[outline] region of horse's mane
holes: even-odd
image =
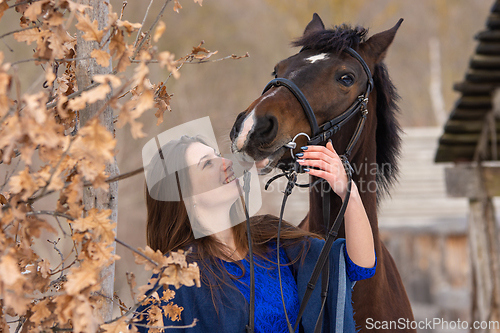
[[[400,98],[388,74],[386,66],[381,62],[375,66],[375,70],[373,76],[377,102],[376,107],[377,120],[376,139],[376,162],[378,167],[377,178],[378,189],[377,194],[379,198],[388,193],[392,184],[397,181],[398,169],[398,161],[401,150],[401,128],[396,117],[399,112],[399,108],[397,102]],[[302,50],[311,49],[321,52],[338,54],[349,47],[357,50],[361,43],[365,42],[368,29],[358,26],[353,28],[345,23],[332,29],[318,31],[306,34],[291,44],[296,47],[302,47]]]
[[[396,116],[400,112],[397,102],[400,98],[390,78],[385,64],[381,62],[375,66],[375,70],[373,76],[377,100],[376,109],[377,118],[376,139],[376,148],[377,146],[376,160],[378,168],[377,177],[378,190],[377,195],[379,198],[386,194],[389,194],[389,189],[397,180],[398,173],[399,169],[398,162],[401,152],[401,136],[402,130]]]
[[[339,25],[341,26],[336,26],[332,29],[316,31],[311,33],[306,34],[292,42],[293,47],[302,47],[302,49],[311,49],[326,53],[335,53],[337,54],[349,47],[353,48],[357,48],[360,43],[364,42],[369,29],[358,26],[354,28],[346,24]]]

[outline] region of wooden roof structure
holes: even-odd
[[[500,88],[500,0],[496,0],[486,21],[486,29],[478,33],[475,38],[479,42],[474,53],[471,58],[463,81],[454,85],[454,90],[462,94],[457,101],[444,127],[444,132],[439,139],[439,145],[435,157],[435,162],[452,162],[473,161],[475,153],[485,126],[485,119],[491,131],[487,142],[490,147],[488,155],[482,158],[486,160],[498,160],[498,138],[500,138],[500,124],[493,117],[487,117],[488,113],[492,114],[494,93],[496,89]]]

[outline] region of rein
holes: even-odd
[[[348,180],[347,185],[347,191],[341,207],[333,223],[330,226],[330,204],[331,190],[322,191],[323,203],[323,215],[324,225],[327,230],[325,243],[313,270],[305,293],[301,303],[297,319],[293,329],[289,320],[285,305],[281,283],[279,247],[281,226],[285,205],[288,197],[292,192],[293,186],[308,187],[314,186],[325,180],[320,179],[308,184],[297,184],[297,173],[302,171],[299,164],[295,162],[293,168],[285,169],[283,173],[271,178],[266,185],[266,190],[271,182],[283,176],[289,179],[285,190],[281,208],[278,226],[277,249],[277,261],[282,301],[289,332],[294,333],[296,330],[321,273],[322,277],[321,308],[314,331],[316,333],[321,332],[324,311],[327,296],[329,277],[329,253],[342,223],[349,199],[352,183],[352,174],[353,170],[348,159],[362,132],[368,113],[367,105],[369,95],[373,88],[373,79],[369,67],[360,55],[351,48],[343,50],[356,59],[362,66],[368,78],[367,88],[363,94],[357,97],[351,106],[340,115],[319,126],[313,111],[307,99],[300,89],[290,80],[283,78],[275,78],[267,84],[262,94],[274,87],[285,87],[294,95],[301,105],[311,126],[312,138],[304,133],[297,134],[292,141],[283,147],[290,148],[294,160],[293,150],[296,146],[296,138],[301,135],[307,136],[307,145],[317,145],[330,139],[345,124],[356,114],[360,111],[361,117],[343,155],[339,155],[345,169]],[[250,326],[253,327],[253,300],[251,300],[250,313]],[[254,282],[251,278],[251,289],[254,288]],[[250,257],[254,256],[250,248]]]

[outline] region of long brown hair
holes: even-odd
[[[170,174],[165,172],[164,177],[148,190],[147,182],[145,188],[147,211],[147,243],[154,250],[160,250],[163,254],[180,249],[187,250],[190,246],[194,249],[190,257],[198,262],[202,273],[202,282],[206,283],[211,289],[223,282],[214,271],[225,271],[224,267],[217,258],[228,261],[233,261],[227,254],[229,249],[215,237],[209,236],[195,239],[182,193],[178,195],[179,201],[156,200],[163,195],[173,197],[180,188],[179,183],[189,184],[189,176],[185,171],[187,165],[185,155],[190,144],[199,142],[209,146],[206,141],[199,137],[190,137],[184,136],[179,140],[173,140],[162,147],[160,153],[149,163],[154,167],[166,167],[157,160],[164,160],[168,169],[178,171]],[[269,243],[277,240],[278,218],[268,215],[250,218],[253,250],[253,254],[269,261],[265,254],[269,252]],[[283,248],[302,244],[302,249],[298,257],[293,259],[289,264],[295,263],[306,249],[307,243],[307,236],[318,237],[317,235],[298,228],[283,221],[280,238],[283,242]],[[240,223],[232,227],[236,248],[244,253],[248,252],[247,236],[245,223]],[[165,195],[165,191],[173,191],[174,194]],[[243,272],[245,267],[238,263]]]

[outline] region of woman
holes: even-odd
[[[223,158],[201,138],[182,137],[163,146],[158,158],[150,165],[177,171],[174,176],[182,192],[180,201],[158,201],[167,184],[172,182],[164,179],[146,191],[148,245],[165,253],[174,250],[191,248],[190,259],[196,261],[200,267],[202,287],[182,287],[177,290],[173,302],[184,308],[179,321],[174,322],[164,317],[164,326],[185,326],[197,319],[196,325],[191,328],[168,329],[169,332],[244,332],[248,321],[250,285],[246,228],[241,219],[231,220],[236,216],[241,200],[237,181],[232,170],[232,162]],[[251,218],[251,231],[255,266],[255,332],[288,332],[285,314],[282,304],[282,295],[290,322],[294,325],[307,283],[324,241],[317,236],[286,223],[282,224],[279,255],[283,294],[278,279],[276,242],[278,222],[276,217],[267,215]],[[371,277],[375,273],[376,261],[371,228],[355,184],[353,184],[345,216],[346,240],[341,239],[336,241],[330,253],[330,285],[325,313],[323,317],[323,332],[333,332],[336,328],[346,332],[354,332],[355,328],[350,295],[350,282],[344,295],[339,295],[337,286],[341,285],[343,270],[349,282]],[[306,169],[311,175],[324,178],[341,198],[345,198],[347,179],[342,163],[329,142],[326,147],[316,146],[302,147],[303,152],[298,154],[300,165],[316,168]],[[321,306],[319,285],[312,295],[297,331],[312,332]],[[141,324],[148,322],[148,306],[142,306],[136,311],[143,314]],[[140,325],[139,330],[143,332],[148,330]],[[163,296],[163,289],[159,290],[159,297]]]

